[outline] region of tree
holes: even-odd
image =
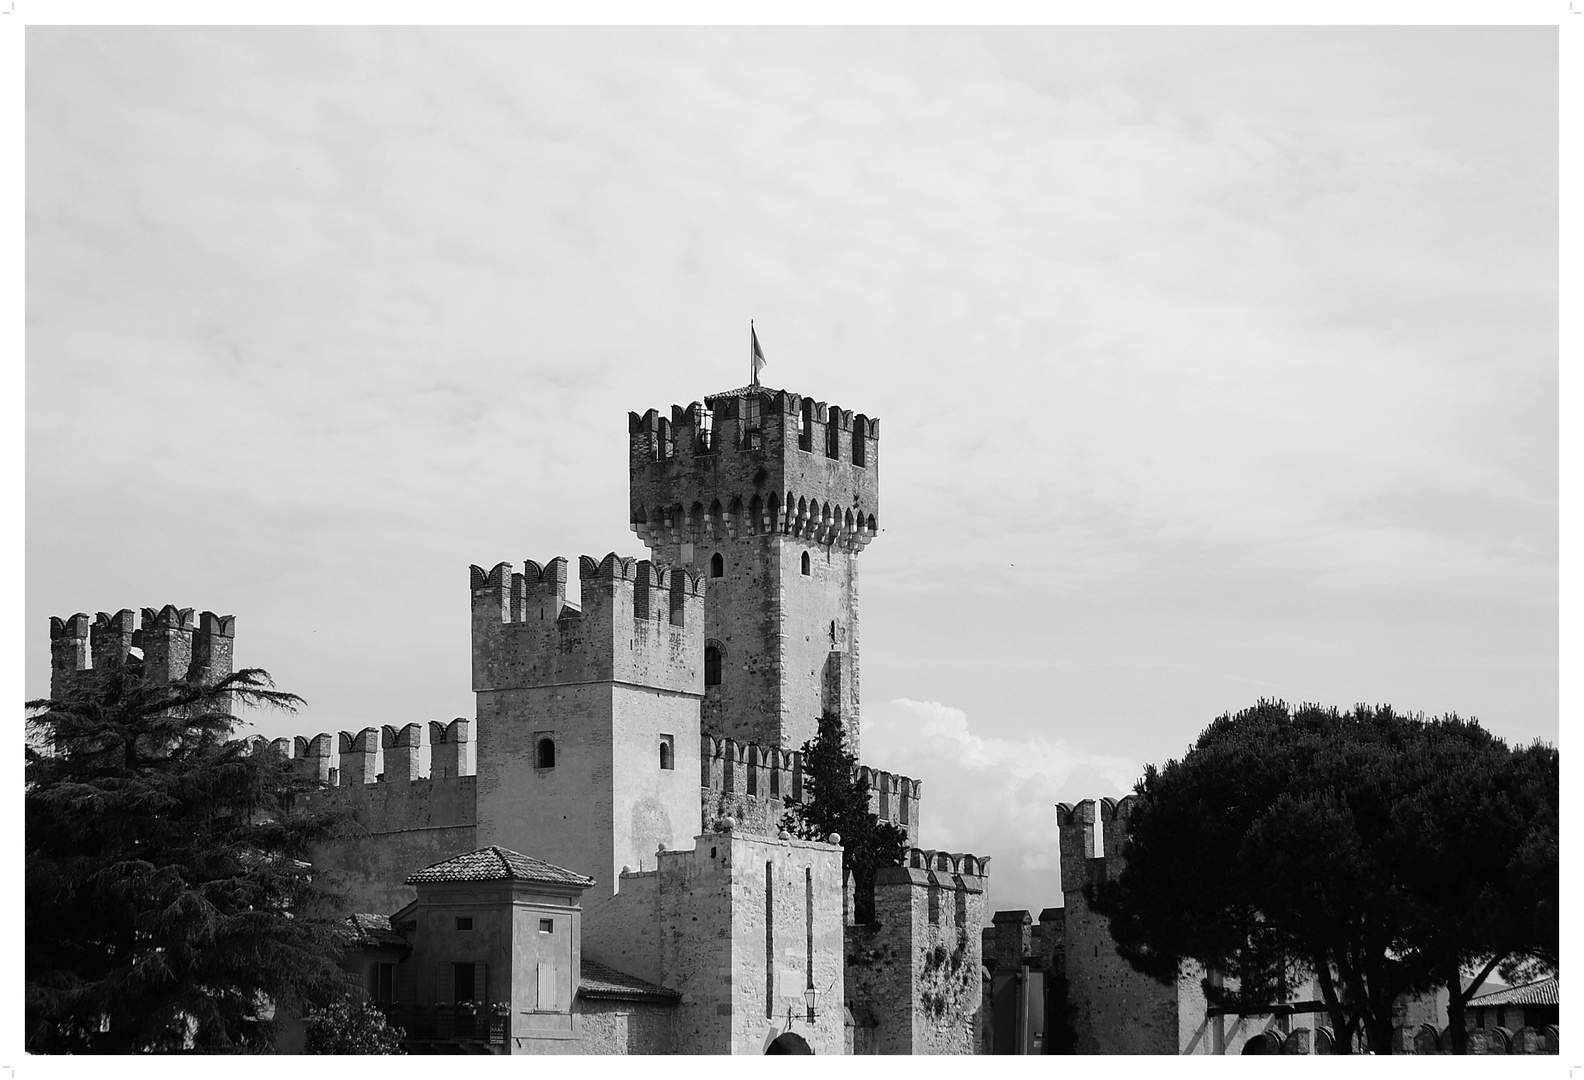
[[[869,784],[858,772],[856,757],[848,751],[840,718],[829,714],[820,717],[816,736],[802,747],[804,802],[792,805],[783,817],[782,826],[803,839],[824,841],[832,832],[842,837],[844,879],[852,882],[855,920],[860,923],[874,922],[874,874],[880,867],[901,865],[908,845],[906,831],[895,824],[880,821],[869,809]]]
[[[1452,717],[1431,721],[1361,705],[1352,712],[1266,701],[1212,723],[1183,759],[1147,769],[1129,820],[1122,873],[1092,890],[1095,907],[1107,915],[1120,951],[1135,967],[1163,979],[1175,978],[1184,959],[1198,962],[1219,976],[1206,982],[1211,1002],[1251,1012],[1285,999],[1298,979],[1314,977],[1342,1051],[1360,1031],[1377,1053],[1390,1050],[1394,1004],[1402,994],[1454,983],[1465,1001],[1474,990],[1460,978],[1465,966],[1547,955],[1534,915],[1556,890],[1555,835],[1556,756],[1539,749],[1515,754],[1476,723]]]
[[[306,1030],[305,1053],[344,1055],[395,1055],[404,1054],[399,1042],[404,1036],[404,1030],[390,1026],[384,1012],[371,1002],[347,996],[334,1000],[324,1007],[311,1011],[304,1019]]]
[[[27,1048],[33,1052],[227,1051],[268,1049],[277,1028],[276,1014],[335,999],[347,986],[336,961],[345,935],[302,859],[310,842],[334,827],[336,818],[300,809],[307,783],[279,754],[227,739],[236,726],[232,703],[291,710],[301,699],[274,689],[267,672],[249,668],[211,682],[146,678],[135,656],[120,666],[81,673],[58,698],[28,702],[30,742],[26,752],[25,861]]]

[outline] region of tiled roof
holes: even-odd
[[[750,385],[706,395],[705,401],[713,400],[731,397],[741,397],[753,392],[765,393],[773,396],[778,393],[783,392],[774,388],[762,385],[756,386]]]
[[[404,936],[392,928],[389,916],[365,913],[355,913],[344,920],[352,927],[355,945],[370,947],[408,947],[409,943]]]
[[[679,992],[665,988],[583,957],[581,963],[581,982],[577,993],[582,996],[596,998],[642,999],[669,1002],[680,1000]]]
[[[588,887],[594,884],[593,879],[570,870],[497,846],[491,846],[451,858],[418,871],[406,879],[407,884],[468,881],[505,880],[509,879]]]
[[[1558,1005],[1558,977],[1552,977],[1523,985],[1497,990],[1472,998],[1468,1003],[1468,1007],[1523,1005]]]

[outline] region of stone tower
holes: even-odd
[[[631,522],[657,563],[685,568],[705,581],[704,731],[766,747],[798,748],[815,734],[822,711],[841,715],[853,752],[858,751],[858,554],[877,532],[879,420],[780,390],[751,386],[717,394],[661,417],[655,410],[629,416]]]
[[[595,879],[585,898],[591,903],[612,895],[621,869],[653,870],[658,849],[688,843],[701,829],[699,703],[702,689],[703,597],[697,581],[684,569],[666,569],[609,554],[602,560],[580,557],[581,606],[567,601],[567,560],[558,558],[513,572],[510,564],[471,568],[473,685],[477,699],[476,847],[494,845],[524,851]]]

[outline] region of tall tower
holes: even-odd
[[[660,563],[684,567],[705,581],[705,693],[701,716],[704,731],[770,747],[798,748],[815,734],[822,710],[840,714],[855,753],[858,740],[859,684],[857,555],[877,532],[879,421],[785,391],[751,386],[717,394],[661,417],[655,410],[629,416],[631,525]]]

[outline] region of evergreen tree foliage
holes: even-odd
[[[848,750],[840,718],[829,714],[821,716],[815,737],[802,747],[804,802],[792,806],[783,817],[782,826],[803,839],[824,841],[832,832],[841,836],[844,880],[852,882],[855,920],[860,923],[874,923],[874,874],[880,867],[901,865],[907,848],[907,832],[895,824],[884,822],[869,810],[870,786],[859,776],[857,758]]]
[[[281,1010],[297,1011],[347,992],[337,961],[345,936],[303,860],[308,844],[335,826],[334,818],[297,809],[308,784],[280,754],[229,740],[236,704],[293,709],[301,699],[274,689],[267,672],[249,668],[212,682],[150,680],[134,655],[121,666],[81,673],[60,698],[30,701],[25,798],[25,986],[27,1050],[34,1052],[256,1051],[270,1048]]]
[[[1122,850],[1127,864],[1115,880],[1088,889],[1094,906],[1107,916],[1120,953],[1137,969],[1169,981],[1189,958],[1222,975],[1223,983],[1205,987],[1213,1003],[1249,1010],[1284,1000],[1298,980],[1312,975],[1320,987],[1340,1052],[1361,1032],[1374,1052],[1389,1053],[1393,1006],[1399,995],[1446,986],[1453,994],[1452,1028],[1461,1031],[1462,1005],[1492,970],[1555,970],[1559,764],[1555,749],[1539,745],[1515,752],[1475,723],[1451,716],[1433,721],[1360,705],[1351,712],[1263,700],[1254,707],[1211,723],[1185,757],[1145,771]]]
[[[371,1002],[346,996],[312,1011],[304,1019],[306,1030],[305,1053],[333,1055],[398,1055],[406,1053],[399,1044],[404,1035],[403,1029],[390,1026],[384,1012]]]

